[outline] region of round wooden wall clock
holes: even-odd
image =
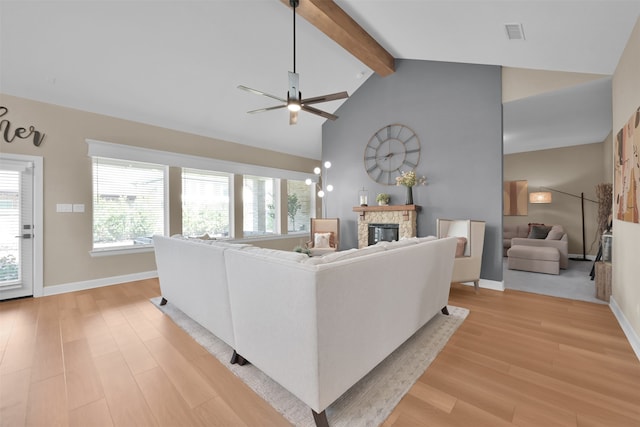
[[[367,173],[371,179],[380,184],[391,185],[395,185],[396,181],[396,177],[400,176],[402,172],[406,172],[410,170],[415,170],[420,160],[420,142],[417,136],[413,130],[406,126],[401,124],[390,124],[375,132],[366,145],[364,153],[364,166]]]

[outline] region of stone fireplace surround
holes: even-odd
[[[362,206],[354,207],[353,211],[359,213],[358,226],[358,248],[362,248],[368,246],[368,225],[371,223],[399,224],[399,239],[405,238],[416,237],[417,229],[417,216],[420,206],[414,205],[393,205],[391,206]]]

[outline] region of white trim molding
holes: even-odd
[[[93,157],[101,157],[153,163],[176,167],[181,167],[230,173],[236,174],[262,176],[273,178],[304,181],[308,178],[315,179],[315,175],[308,173],[229,161],[211,158],[145,148],[121,144],[85,139],[88,146],[88,156]]]
[[[33,297],[39,297],[43,296],[43,291],[44,275],[43,271],[44,247],[43,242],[44,238],[44,227],[43,204],[44,197],[43,180],[43,156],[38,156],[4,153],[0,153],[0,158],[8,160],[14,160],[26,162],[32,162],[34,167],[33,184],[33,204],[32,208],[33,214],[33,231],[34,235],[33,242],[34,245],[33,250],[34,259],[33,272]]]
[[[48,286],[44,287],[44,296],[54,295],[78,291],[91,289],[119,284],[141,280],[144,280],[158,277],[157,271],[146,271],[148,272],[143,272],[91,280]]]
[[[640,337],[635,331],[613,297],[611,295],[609,306],[621,327],[638,359],[640,360]]]

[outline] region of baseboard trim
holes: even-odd
[[[582,261],[583,254],[568,254],[569,259],[576,258],[580,258],[579,261]],[[586,256],[586,260],[591,262],[595,260],[596,256],[587,254]]]
[[[611,296],[609,306],[614,315],[618,321],[630,344],[638,359],[640,360],[640,337],[635,331],[618,305],[613,296]]]
[[[119,284],[129,282],[154,278],[158,277],[157,271],[146,271],[148,272],[143,272],[98,279],[85,281],[75,282],[50,286],[45,286],[43,289],[43,296],[48,296],[78,291],[91,289]]]
[[[484,279],[480,279],[479,283],[479,287],[482,288],[499,291],[503,291],[505,290],[504,283],[503,281],[496,281]],[[464,285],[469,286],[474,286],[474,282],[460,282]]]

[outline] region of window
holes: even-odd
[[[200,236],[207,234],[211,237],[230,237],[230,190],[231,174],[191,169],[183,169],[182,174],[182,234],[186,236]]]
[[[165,234],[165,195],[166,167],[162,165],[97,157],[93,157],[93,249],[101,249],[131,247],[135,245],[151,245],[153,234]]]
[[[277,233],[278,215],[278,199],[276,190],[279,185],[278,180],[273,178],[245,175],[243,181],[243,225],[244,237],[256,236]]]
[[[287,229],[289,233],[309,231],[310,218],[316,216],[312,214],[314,207],[312,192],[313,188],[308,185],[303,181],[287,180],[287,210],[288,217],[287,219],[288,225]]]

